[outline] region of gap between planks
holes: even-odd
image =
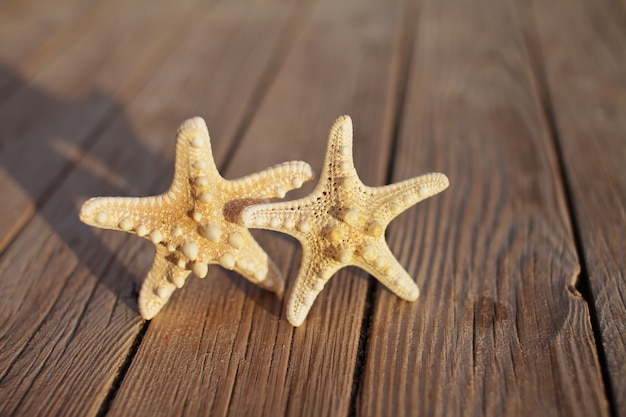
[[[98,411],[95,415],[95,417],[103,417],[107,415],[118,391],[128,371],[137,352],[148,329],[150,321],[144,321],[135,338],[124,361],[120,367],[118,373],[113,380],[109,389],[102,402]]]
[[[282,149],[280,147],[285,147],[278,144],[279,141],[274,141],[274,151],[271,150],[271,139],[277,135],[274,134],[273,125],[277,124],[276,114],[285,108],[283,103],[302,98],[298,97],[292,83],[303,80],[299,70],[311,68],[311,62],[306,59],[310,55],[306,46],[315,39],[317,41],[320,36],[328,32],[328,26],[326,26],[328,17],[333,19],[331,28],[333,34],[341,35],[341,39],[344,42],[339,44],[340,47],[350,47],[356,43],[357,52],[337,50],[338,55],[320,53],[322,61],[324,58],[332,58],[334,60],[327,63],[314,63],[328,69],[331,62],[337,63],[334,58],[338,56],[341,58],[337,66],[342,66],[338,69],[334,68],[334,73],[330,71],[327,74],[339,75],[339,77],[334,77],[333,81],[324,80],[326,88],[331,86],[334,88],[328,92],[333,100],[326,98],[326,93],[324,92],[321,97],[318,94],[316,103],[320,107],[313,109],[323,114],[324,121],[329,113],[336,117],[338,111],[361,110],[359,113],[367,125],[368,120],[374,120],[369,130],[359,123],[361,131],[369,133],[373,145],[377,145],[380,141],[379,137],[382,129],[387,140],[393,124],[393,118],[389,109],[393,107],[392,101],[396,99],[393,90],[396,87],[391,81],[397,74],[397,63],[394,63],[392,72],[388,70],[388,66],[381,64],[380,70],[368,71],[368,65],[362,65],[364,48],[359,48],[362,45],[354,42],[351,30],[359,30],[358,35],[363,37],[368,33],[360,30],[362,25],[356,25],[354,21],[351,21],[350,31],[347,30],[344,24],[337,18],[336,6],[328,2],[322,10],[317,9],[317,23],[314,28],[307,32],[310,36],[307,38],[309,43],[299,42],[299,45],[305,47],[298,50],[304,54],[298,54],[296,59],[289,59],[289,64],[285,65],[286,68],[288,65],[292,72],[280,78],[280,87],[272,88],[271,98],[265,100],[262,107],[264,109],[262,112],[267,118],[255,116],[255,121],[251,129],[258,128],[261,124],[261,132],[256,131],[257,135],[265,135],[268,139],[270,149],[265,152],[271,153],[273,159],[284,160],[285,156],[281,154]],[[253,325],[265,325],[267,327],[271,326],[274,329],[275,325],[277,330],[284,334],[280,335],[288,347],[290,342],[295,344],[290,345],[295,347],[291,351],[293,354],[289,356],[290,366],[287,370],[284,362],[280,362],[280,352],[286,353],[286,346],[274,345],[274,353],[277,357],[273,357],[272,368],[277,370],[267,377],[268,381],[271,381],[271,386],[277,385],[277,392],[268,393],[267,402],[265,398],[257,398],[255,403],[257,406],[275,407],[283,404],[278,402],[285,400],[287,401],[286,409],[293,411],[296,408],[302,411],[312,412],[316,408],[325,405],[320,403],[325,401],[315,395],[304,395],[304,391],[319,390],[312,394],[328,395],[328,402],[335,400],[343,408],[344,405],[347,413],[348,407],[347,404],[350,398],[352,383],[351,377],[354,371],[354,360],[346,361],[345,364],[349,363],[349,371],[343,374],[340,371],[330,374],[327,377],[335,377],[337,379],[337,373],[342,380],[349,379],[349,384],[345,386],[347,395],[340,393],[340,397],[328,384],[317,385],[315,381],[311,381],[311,385],[306,384],[305,376],[311,367],[320,366],[321,359],[339,360],[341,357],[332,355],[344,355],[329,345],[329,352],[311,352],[307,349],[320,330],[327,330],[329,319],[328,306],[325,311],[324,307],[332,303],[332,296],[316,304],[318,310],[317,318],[310,318],[306,327],[300,331],[293,331],[291,327],[287,328],[283,319],[277,324],[277,321],[267,320],[270,316],[263,315],[265,322],[254,321]],[[233,332],[240,336],[241,341],[234,341],[223,340],[219,342],[222,348],[223,362],[228,364],[222,367],[226,372],[229,372],[228,376],[220,374],[214,377],[221,381],[217,392],[227,391],[222,393],[222,396],[219,401],[239,408],[246,407],[247,403],[252,404],[255,398],[250,398],[250,391],[245,390],[254,389],[258,393],[258,381],[256,379],[260,372],[268,371],[265,365],[260,365],[264,368],[261,370],[249,366],[246,360],[250,356],[255,355],[255,344],[264,338],[264,335],[254,332],[248,334],[244,333],[249,330],[244,327],[239,327]],[[130,370],[131,374],[135,372],[135,376],[139,378],[146,372],[151,373],[149,360],[154,361],[154,357],[147,359],[147,352],[151,350],[148,343],[151,336],[153,344],[158,342],[159,334],[157,328],[164,332],[168,331],[168,326],[161,320],[151,324],[147,335],[138,354]],[[365,170],[366,180],[372,181],[372,178],[376,178],[377,181],[384,181],[387,163],[388,143],[378,149],[376,146],[372,146],[377,152],[368,154],[373,157],[370,160],[370,166],[375,163],[376,165],[370,171]],[[327,126],[322,126],[318,124],[321,116],[318,113],[311,121],[316,129],[315,137],[310,131],[311,125],[306,123],[306,118],[312,115],[309,112],[302,112],[297,116],[299,119],[305,119],[305,124],[298,120],[297,126],[292,123],[294,131],[286,133],[281,131],[281,134],[287,136],[296,132],[301,137],[305,137],[308,141],[311,137],[319,138],[319,135],[323,129],[323,135],[327,133]],[[128,410],[130,401],[136,401],[139,395],[153,396],[148,392],[138,392],[137,389],[124,383],[115,401],[111,413],[120,412],[121,410]],[[362,320],[361,316],[363,305],[362,303],[366,294],[366,281],[351,277],[350,282],[346,281],[345,290],[358,289],[359,306],[358,311],[355,310],[355,316],[358,315],[358,321],[355,318],[354,327],[349,328],[357,333]],[[376,17],[378,14],[366,16],[374,22],[377,28],[385,28],[385,37],[390,26],[394,34],[397,33],[399,25],[394,22],[401,22],[401,19],[395,20],[396,15],[400,16],[400,6],[403,2],[398,2],[397,8],[394,7],[393,14],[386,15],[389,19],[395,19],[392,21],[390,20],[379,21]],[[236,176],[242,173],[244,168],[246,172],[257,167],[249,162],[253,155],[244,156],[238,152],[236,159],[231,165],[232,170],[224,174]],[[386,38],[384,43],[378,42],[378,37],[375,42],[366,37],[365,40],[372,43],[367,43],[366,45],[372,47],[379,47],[374,51],[379,52],[378,58],[382,56],[385,63],[388,59],[391,41],[388,44]],[[351,2],[349,8],[340,9],[340,18],[347,18],[355,16],[363,17],[358,11],[363,11],[358,2]],[[376,77],[371,79],[364,78],[357,88],[351,84],[344,87],[340,81],[342,73],[346,72],[356,80],[360,80],[358,76],[365,77]],[[214,329],[206,330],[206,333],[202,329],[191,329],[185,335],[186,339],[202,337],[201,341],[204,344],[205,335],[215,333]],[[211,379],[220,368],[219,362],[207,372],[208,375],[199,377],[204,378],[199,382],[203,384],[212,384]],[[376,103],[381,103],[380,99],[384,91],[384,98],[390,97],[389,105],[386,105],[384,110],[385,117],[372,117],[372,112],[377,111],[375,116],[380,114],[381,107]],[[177,395],[197,395],[196,391],[198,384],[193,384],[194,387],[189,388],[190,394],[184,392],[184,387],[182,389],[179,384],[176,384]],[[189,314],[177,311],[181,310],[179,306],[177,310],[176,301],[170,305],[170,314],[174,321],[177,317],[176,314]],[[181,299],[190,304],[195,301],[193,300],[194,295],[189,292],[181,293]],[[348,339],[346,342],[350,343],[350,346],[341,346],[353,348],[355,352],[358,343],[359,334],[356,334],[355,340]],[[248,302],[248,298],[256,298],[248,294],[246,300],[246,317],[255,307]],[[382,7],[374,2],[371,2],[369,11],[381,11]],[[305,146],[297,148],[300,153],[295,154],[297,156],[308,153],[304,151]],[[338,98],[330,94],[337,91],[337,87],[341,89],[341,93]],[[297,251],[290,251],[289,260],[290,265],[294,266],[291,259]],[[322,40],[327,40],[329,46],[338,44],[332,41],[328,36]],[[353,100],[353,94],[359,92],[361,95],[359,101]],[[247,135],[243,145],[254,139],[252,135]],[[147,366],[142,368],[140,359],[143,354]],[[214,281],[213,285],[226,287],[223,282]],[[397,38],[393,37],[393,49],[396,50]],[[287,153],[289,158],[293,157],[293,147]],[[209,348],[214,351],[216,356],[221,353],[213,347]],[[302,398],[310,404],[303,404],[297,399]],[[342,285],[340,280],[333,284],[336,287]],[[333,312],[332,323],[336,322],[336,315]],[[158,407],[158,402],[163,402],[162,398],[152,405]],[[167,360],[176,361],[175,357],[169,356]],[[335,297],[343,295],[335,291],[333,294]],[[245,161],[247,163],[241,164],[241,159],[249,158]],[[344,321],[350,325],[350,316]],[[367,152],[369,150],[361,147],[361,152]],[[384,156],[377,161],[376,157],[382,154]],[[236,373],[237,380],[234,381],[232,375]],[[382,83],[377,83],[373,80],[383,80]],[[316,152],[316,156],[321,156],[322,152]],[[356,72],[358,70],[365,68],[364,72]],[[317,76],[315,82],[322,82]],[[214,391],[205,396],[215,395]],[[227,287],[232,291],[232,284]],[[254,387],[250,384],[256,380]],[[307,132],[306,136],[303,136],[302,132]],[[240,320],[240,316],[232,321]],[[150,387],[150,391],[158,388]],[[163,388],[171,383],[168,381]],[[300,369],[302,372],[294,375]],[[225,384],[229,385],[227,388],[223,388]],[[290,402],[288,399],[297,398]],[[298,66],[306,62],[305,66]],[[374,103],[369,105],[360,103]],[[349,105],[349,109],[345,109],[346,105]],[[361,159],[362,163],[368,159]],[[212,400],[203,398],[207,402]],[[236,348],[233,354],[233,345]],[[286,255],[281,255],[284,260]],[[230,359],[225,359],[228,354]],[[317,144],[321,143],[321,137]],[[241,297],[237,297],[237,303]],[[189,384],[188,378],[185,384]],[[291,53],[290,58],[295,56]],[[211,407],[204,409],[208,411]],[[372,88],[367,87],[373,84]],[[383,62],[378,60],[373,62]],[[323,101],[319,102],[323,96]],[[387,100],[382,103],[387,104]],[[381,119],[383,123],[378,123]],[[200,301],[204,304],[205,300]],[[250,340],[251,335],[254,339]],[[203,387],[204,392],[207,388]],[[263,121],[259,121],[260,117]],[[283,356],[286,359],[286,355]]]
[[[299,3],[295,8],[292,16],[279,36],[280,40],[275,45],[273,53],[250,98],[238,127],[235,132],[231,141],[224,154],[222,162],[218,166],[219,173],[226,171],[239,147],[247,131],[256,112],[277,75],[285,60],[302,31],[314,5],[315,0],[308,0]],[[117,393],[142,343],[143,339],[149,328],[151,321],[145,321],[136,336],[126,358],[123,363],[100,407],[96,417],[103,417],[107,415],[115,399]]]
[[[85,4],[79,0],[65,0],[50,2],[40,0],[20,1],[18,13],[11,9],[12,5],[8,4],[3,5],[5,12],[0,14],[0,65],[6,65],[15,70],[0,78],[0,104],[20,89],[20,76],[30,78],[43,61],[52,59],[58,56],[59,51],[79,38],[87,28],[91,28],[97,20],[102,19],[103,15],[108,15],[120,1],[114,0],[98,3],[94,6]],[[9,45],[7,50],[2,47],[6,40]],[[2,22],[9,21],[8,27]],[[24,28],[27,33],[20,33]]]
[[[229,167],[231,162],[251,124],[254,116],[261,104],[263,100],[277,76],[289,53],[300,36],[310,15],[316,0],[305,0],[299,2],[295,9],[291,18],[279,36],[279,40],[271,57],[256,87],[251,96],[238,128],[234,133],[233,140],[224,155],[224,159],[219,169],[221,172],[225,172]]]
[[[539,245],[564,244],[551,246],[556,254],[562,254],[570,241],[566,222],[558,218],[567,211],[558,197],[561,183],[550,183],[550,193],[541,194],[538,187],[525,187],[518,174],[526,168],[541,169],[534,178],[550,178],[559,171],[554,167],[549,139],[544,147],[540,113],[526,83],[526,58],[519,54],[518,31],[505,3],[499,10],[496,2],[478,1],[471,5],[449,2],[423,1],[420,10],[420,22],[431,24],[421,27],[419,34],[430,35],[418,40],[419,54],[411,72],[415,77],[414,112],[422,111],[419,116],[407,121],[404,133],[424,133],[441,147],[447,141],[456,144],[459,164],[448,168],[457,179],[456,191],[439,200],[443,204],[454,199],[456,208],[450,213],[446,206],[432,217],[434,226],[441,224],[441,214],[469,213],[471,219],[458,239],[448,233],[448,242],[462,272],[455,272],[453,264],[443,266],[440,273],[453,277],[430,285],[430,295],[419,308],[432,312],[430,319],[417,313],[413,318],[392,319],[377,310],[373,329],[387,329],[387,339],[371,344],[369,357],[369,391],[360,405],[365,414],[389,414],[395,406],[398,413],[457,414],[512,414],[555,405],[583,414],[586,406],[600,414],[604,409],[601,383],[593,384],[598,368],[592,343],[582,345],[580,352],[569,332],[561,332],[554,320],[556,312],[566,319],[575,307],[584,321],[571,328],[580,331],[580,339],[592,330],[583,323],[588,315],[583,300],[575,301],[566,290],[568,281],[577,269],[571,252],[566,251],[562,268],[550,274],[551,282],[542,281],[544,271],[552,267],[551,260],[532,250]],[[497,193],[503,189],[541,204],[541,211],[511,204]],[[474,132],[459,134],[448,124],[438,130],[429,124],[444,120],[445,116],[459,119],[459,126],[466,128],[480,118]],[[464,188],[479,195],[493,189],[484,200],[461,211]],[[557,309],[545,309],[546,302],[526,302],[527,312],[518,310],[530,294],[562,301]],[[541,339],[534,340],[539,332],[555,335],[550,352],[531,353]],[[496,172],[492,182],[487,175],[474,180],[475,189],[464,183],[481,168]],[[502,92],[493,93],[492,82],[514,94],[508,101],[501,100]],[[491,146],[485,152],[461,153],[462,146]],[[377,308],[395,305],[388,295],[381,292]],[[384,378],[387,370],[399,388],[396,392]],[[494,63],[491,74],[476,65],[483,62]],[[510,129],[520,132],[518,137],[504,143]],[[417,278],[431,277],[431,270],[424,267]],[[510,217],[511,223],[500,223],[502,211]],[[531,379],[544,379],[545,387],[530,383]],[[588,369],[588,374],[581,377],[570,371]],[[471,100],[480,91],[485,91],[485,98]],[[444,333],[448,323],[452,323],[454,333]],[[529,117],[528,130],[519,129]],[[456,285],[467,291],[460,297]],[[429,251],[425,249],[419,255],[428,258]],[[458,256],[465,246],[468,256]],[[405,236],[396,227],[394,236]],[[455,153],[441,157],[447,162]],[[475,33],[471,40],[464,37],[468,33]],[[458,217],[456,228],[466,217]],[[536,232],[544,224],[546,233]],[[438,403],[425,400],[438,397]],[[407,331],[419,336],[406,337]],[[459,278],[478,278],[472,282]],[[439,81],[441,88],[431,87]],[[467,140],[454,139],[455,134]],[[497,257],[503,262],[490,262]],[[432,46],[423,39],[432,39]],[[502,148],[498,147],[502,135]]]
[[[575,296],[583,298],[587,305],[589,312],[589,319],[595,343],[597,358],[599,362],[603,385],[609,408],[609,412],[612,417],[618,417],[618,410],[604,345],[602,332],[595,301],[591,286],[583,244],[581,226],[577,220],[576,209],[571,179],[565,165],[565,157],[561,142],[562,142],[554,113],[554,103],[550,93],[546,76],[547,72],[544,59],[544,53],[540,44],[538,31],[532,15],[533,4],[520,5],[520,0],[516,0],[512,3],[522,31],[530,72],[538,101],[538,106],[543,114],[544,120],[555,153],[559,173],[562,183],[563,194],[567,208],[568,219],[573,236],[576,253],[580,267],[579,273],[568,286],[568,290]]]
[[[125,107],[111,105],[94,121],[88,132],[83,135],[81,139],[77,139],[75,145],[80,151],[79,155],[74,158],[68,157],[66,161],[53,173],[51,178],[41,191],[27,191],[31,196],[31,201],[25,204],[31,206],[23,208],[23,217],[16,219],[9,233],[5,236],[0,236],[0,256],[7,250],[49,198],[57,191],[64,181],[81,163],[84,157],[99,139],[101,135],[111,123],[123,113]],[[169,34],[156,52],[146,58],[146,62],[135,68],[135,74],[147,74],[146,69],[152,67],[165,60],[187,34],[186,26],[189,20],[198,21],[203,14],[197,12],[206,8],[206,4],[190,2],[180,14],[183,18],[176,19],[177,23],[169,27],[163,34]],[[126,79],[121,88],[127,90],[124,94],[130,101],[152,77],[147,75],[141,82],[137,81],[134,85],[130,86]],[[55,61],[48,62],[44,59],[35,59],[42,67],[33,71],[34,76],[45,72],[47,67]],[[22,87],[0,104],[0,109],[6,109],[3,105],[22,90],[30,89],[30,80],[25,80]],[[73,43],[62,44],[69,48]],[[106,16],[113,18],[116,16],[107,14]]]
[[[404,11],[400,34],[401,38],[398,45],[400,60],[397,70],[395,90],[395,101],[394,118],[388,155],[388,163],[385,178],[385,184],[391,184],[393,180],[394,163],[396,156],[407,97],[408,85],[416,35],[419,10],[419,0],[405,0]],[[357,415],[358,401],[363,385],[365,377],[365,369],[367,362],[367,352],[370,342],[376,299],[376,292],[381,289],[381,285],[377,285],[376,279],[369,274],[369,280],[360,331],[360,336],[357,349],[355,367],[353,375],[353,382],[348,415],[352,417]]]

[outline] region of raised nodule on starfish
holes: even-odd
[[[161,195],[143,198],[101,197],[89,199],[81,208],[80,218],[84,223],[101,228],[125,231],[151,240],[156,247],[155,258],[141,289],[138,302],[141,315],[146,319],[152,319],[167,302],[175,289],[182,287],[191,271],[200,278],[206,277],[209,264],[219,264],[226,269],[234,270],[252,282],[281,295],[284,288],[284,279],[274,264],[248,231],[237,222],[241,210],[252,204],[263,202],[268,198],[283,197],[287,191],[297,188],[313,177],[310,165],[300,161],[288,162],[236,180],[226,180],[219,174],[213,158],[208,130],[203,119],[194,118],[184,122],[178,130],[174,179],[168,191]]]
[[[418,202],[442,191],[450,185],[445,174],[432,173],[383,187],[367,187],[360,181],[355,169],[352,154],[352,121],[347,115],[336,120],[331,128],[325,161],[318,185],[312,194],[299,200],[255,205],[247,207],[241,211],[240,221],[243,226],[278,231],[294,236],[301,242],[303,255],[301,266],[287,305],[287,317],[292,325],[299,326],[305,319],[316,297],[336,271],[348,265],[354,265],[365,270],[403,299],[413,301],[419,297],[419,289],[413,280],[398,262],[387,245],[384,234],[386,227],[392,219]]]

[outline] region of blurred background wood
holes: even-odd
[[[0,3],[0,365],[0,415],[211,415],[327,415],[626,416],[626,170],[626,7],[613,0],[534,1],[364,0],[267,0],[199,1],[10,0]],[[284,318],[284,301],[226,270],[213,265],[206,280],[190,279],[154,320],[145,323],[137,312],[137,291],[153,256],[153,245],[133,236],[90,228],[77,221],[81,202],[94,195],[150,195],[167,190],[173,173],[174,136],[180,121],[197,115],[206,118],[218,167],[226,178],[235,178],[283,161],[302,159],[319,173],[331,120],[344,113],[353,117],[356,168],[366,185],[386,185],[431,171],[446,172],[452,185],[444,193],[421,203],[392,222],[387,233],[391,248],[423,291],[417,303],[404,303],[358,268],[342,269],[320,295],[303,325],[295,330]],[[292,284],[300,262],[299,243],[283,234],[253,232]],[[314,183],[286,197],[295,198],[311,191]]]

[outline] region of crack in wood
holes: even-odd
[[[149,327],[150,321],[145,321],[135,337],[133,342],[124,361],[120,367],[117,374],[114,379],[96,414],[96,417],[103,417],[107,415],[122,383],[132,363],[134,358],[138,351],[142,341]]]

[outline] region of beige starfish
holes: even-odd
[[[367,271],[401,298],[411,301],[418,299],[419,293],[417,285],[394,257],[385,241],[384,232],[389,222],[399,214],[416,203],[445,189],[449,184],[446,176],[439,173],[431,173],[396,184],[374,188],[365,186],[357,176],[352,155],[352,121],[347,115],[336,120],[330,131],[328,147],[322,173],[316,189],[308,196],[299,200],[250,206],[242,210],[240,220],[244,226],[279,231],[293,236],[301,242],[303,250],[302,263],[287,305],[287,317],[292,325],[298,326],[304,321],[314,301],[326,283],[337,270],[349,265],[355,265]]]
[[[124,231],[148,238],[156,245],[155,258],[141,289],[138,302],[141,315],[146,319],[151,319],[161,310],[176,288],[181,288],[191,270],[201,279],[207,275],[208,265],[218,263],[226,269],[234,270],[256,284],[280,294],[284,287],[284,281],[277,268],[247,230],[236,223],[240,212],[245,207],[271,197],[284,197],[287,191],[299,187],[313,176],[310,166],[303,162],[287,162],[237,180],[227,181],[219,174],[212,155],[209,134],[203,119],[195,118],[184,122],[179,129],[177,136],[175,172],[171,188],[163,195],[141,198],[103,197],[89,199],[82,207],[79,218],[84,222],[97,227]]]

